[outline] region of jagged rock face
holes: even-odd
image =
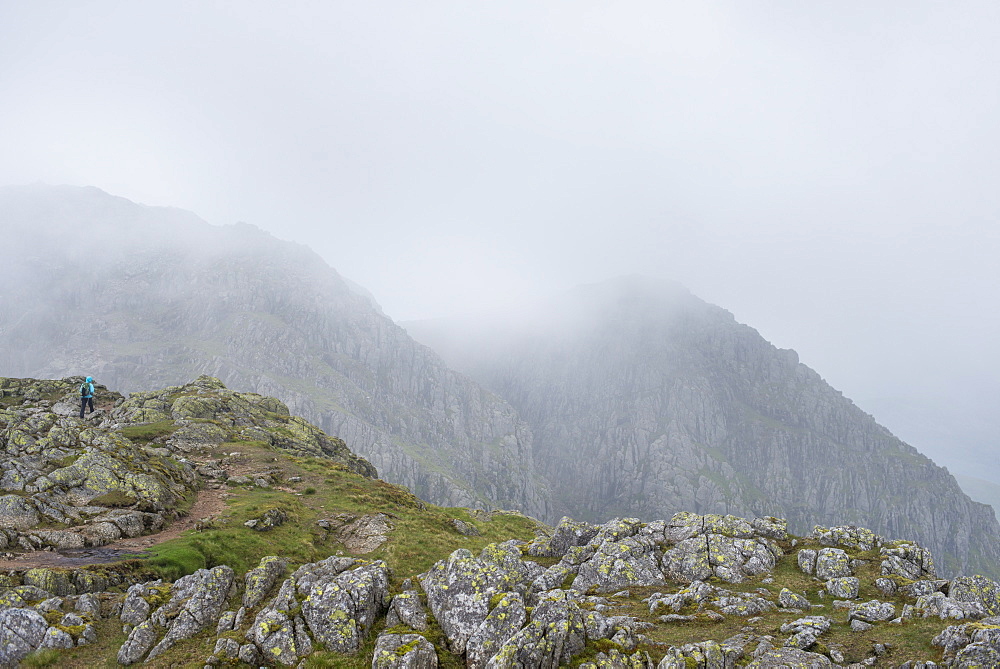
[[[969,500],[947,472],[887,431],[798,360],[794,351],[776,349],[752,329],[737,323],[729,313],[701,301],[680,288],[632,279],[587,287],[541,310],[526,312],[512,325],[494,321],[478,329],[469,324],[416,324],[407,328],[457,367],[512,403],[533,430],[535,466],[549,480],[557,513],[593,522],[616,516],[663,517],[678,509],[787,518],[790,529],[802,535],[815,523],[836,521],[861,524],[886,536],[913,538],[932,548],[950,572],[984,571],[995,574],[1000,560],[1000,528],[988,507]]]
[[[374,464],[386,480],[405,485],[425,500],[445,505],[517,508],[538,517],[548,516],[548,496],[533,469],[530,432],[510,405],[448,368],[433,352],[418,344],[381,312],[370,297],[351,286],[309,249],[275,239],[248,225],[213,227],[184,212],[140,206],[93,189],[35,188],[0,191],[0,220],[26,231],[7,240],[8,272],[18,277],[11,290],[0,291],[0,366],[8,374],[42,377],[62,376],[84,370],[103,383],[128,391],[155,389],[207,374],[235,387],[278,397],[295,413],[339,437]]]

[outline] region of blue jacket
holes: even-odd
[[[93,397],[94,391],[94,386],[92,382],[93,381],[92,377],[87,377],[85,383],[81,385],[81,398],[85,399]]]

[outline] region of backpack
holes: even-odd
[[[91,393],[88,386],[89,384],[85,383],[80,386],[80,398],[84,398],[88,397]]]

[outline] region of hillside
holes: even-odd
[[[293,415],[275,398],[230,390],[216,379],[202,376],[193,382],[125,397],[100,387],[97,412],[81,420],[75,416],[77,380],[0,379],[0,447],[6,455],[5,471],[21,471],[21,478],[4,477],[2,499],[15,498],[41,515],[31,520],[0,505],[0,526],[8,543],[0,577],[0,666],[96,667],[140,664],[153,667],[251,666],[360,667],[603,667],[830,666],[995,666],[1000,659],[1000,584],[983,577],[938,578],[931,552],[910,541],[890,541],[861,527],[817,527],[805,538],[789,534],[784,520],[676,513],[668,520],[615,519],[598,525],[564,519],[553,529],[515,512],[485,512],[427,505],[407,491],[374,478],[373,468],[339,441]],[[120,547],[127,518],[153,513],[147,491],[176,484],[156,509],[163,521],[127,533],[129,541],[146,541],[147,551],[137,554]],[[194,499],[219,496],[225,504],[184,533],[163,539]],[[84,548],[24,553],[20,539],[51,541],[83,537]],[[65,500],[62,521],[53,517],[42,496],[48,490]]]
[[[535,467],[550,481],[556,513],[596,522],[616,516],[665,517],[680,509],[751,516],[775,515],[787,518],[793,532],[807,533],[813,524],[844,522],[866,526],[891,537],[912,537],[933,548],[948,573],[997,572],[1000,561],[1000,529],[991,509],[966,497],[949,473],[894,436],[800,361],[794,351],[776,349],[751,328],[736,322],[730,313],[700,300],[679,286],[635,277],[584,287],[543,305],[481,321],[443,321],[406,324],[409,332],[438,351],[450,363],[511,403],[533,431]]]
[[[105,384],[128,391],[148,390],[209,373],[230,384],[279,397],[297,414],[346,439],[389,480],[406,485],[423,499],[445,504],[518,508],[540,517],[550,516],[545,485],[533,472],[530,432],[509,405],[451,369],[386,317],[372,300],[305,247],[275,239],[250,225],[212,226],[184,211],[138,205],[95,189],[41,186],[0,189],[0,224],[9,258],[7,290],[0,292],[0,368],[6,375],[44,377],[88,374]]]

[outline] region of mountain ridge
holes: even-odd
[[[514,508],[553,522],[564,514],[597,521],[616,516],[656,518],[681,510],[787,517],[796,530],[805,522],[853,522],[892,536],[912,536],[936,550],[947,571],[996,573],[1000,532],[994,516],[967,499],[947,473],[898,440],[801,362],[793,351],[776,349],[725,310],[706,304],[681,287],[633,277],[577,290],[567,301],[517,317],[515,336],[492,324],[464,336],[472,366],[457,360],[455,372],[433,350],[417,342],[307,247],[281,241],[251,226],[210,226],[191,214],[141,206],[91,189],[0,193],[0,224],[7,226],[15,283],[0,298],[0,367],[12,375],[56,377],[85,370],[106,383],[128,389],[159,387],[204,374],[284,400],[291,410],[348,442],[389,480],[406,486],[426,500],[449,505]]]

